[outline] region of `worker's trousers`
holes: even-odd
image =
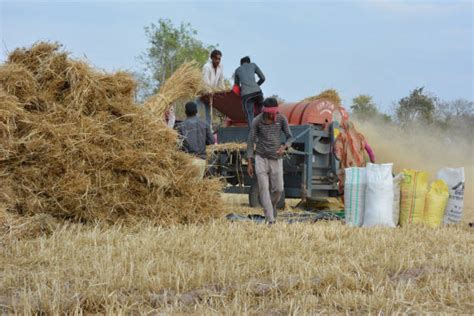
[[[250,129],[253,119],[254,119],[255,113],[260,113],[261,111],[262,104],[263,100],[263,97],[262,92],[257,92],[242,96],[242,104],[244,113],[247,119],[249,129]]]
[[[281,158],[276,160],[264,158],[256,154],[255,161],[255,171],[257,178],[259,190],[260,201],[264,209],[264,213],[267,221],[272,222],[276,219],[277,213],[277,204],[280,199],[284,189],[283,176],[283,162]]]

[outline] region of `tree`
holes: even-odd
[[[379,112],[371,96],[362,94],[354,98],[353,98],[351,107],[353,114],[357,117],[361,119],[365,119],[374,118],[379,115]]]
[[[440,101],[436,103],[436,121],[437,125],[445,130],[450,130],[450,132],[462,135],[472,135],[474,123],[474,102],[463,99],[457,99],[452,101]]]
[[[436,98],[423,93],[423,87],[415,88],[410,94],[410,95],[401,99],[398,104],[398,108],[396,110],[396,115],[399,122],[403,124],[408,124],[416,122],[422,122],[430,124],[434,122],[435,106]]]
[[[210,52],[215,46],[205,44],[196,38],[197,32],[189,23],[182,23],[177,27],[168,19],[160,19],[157,25],[153,23],[145,27],[145,32],[149,42],[151,45],[140,58],[146,68],[145,73],[141,76],[142,89],[145,89],[143,96],[149,95],[156,91],[163,82],[182,64],[186,61],[195,60],[201,67],[208,60]]]

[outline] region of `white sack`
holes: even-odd
[[[366,168],[367,178],[367,182],[365,202],[365,211],[363,221],[363,226],[366,227],[379,226],[396,227],[393,217],[393,208],[394,196],[392,170],[393,164],[373,164],[369,163]]]

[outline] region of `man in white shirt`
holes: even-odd
[[[210,93],[211,92],[219,89],[222,90],[225,88],[223,71],[223,66],[220,64],[222,56],[222,52],[216,49],[211,52],[210,57],[211,60],[203,66],[202,73],[202,78]],[[203,102],[199,97],[197,102],[201,108],[201,113],[205,113],[205,119],[208,125],[211,125],[210,104]]]

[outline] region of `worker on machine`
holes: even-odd
[[[279,114],[278,107],[278,101],[274,98],[266,98],[263,103],[263,112],[255,117],[252,122],[248,138],[247,149],[248,167],[247,171],[251,178],[256,173],[258,185],[260,201],[264,209],[264,213],[267,223],[271,225],[276,222],[277,212],[277,204],[284,190],[283,175],[283,164],[282,157],[287,149],[291,146],[293,139],[288,123],[287,118],[283,115]],[[281,131],[286,135],[286,142],[283,146],[281,142]],[[255,173],[253,164],[252,159],[255,163]]]
[[[246,116],[249,128],[251,125],[254,118],[254,112],[259,113],[261,109],[261,104],[263,100],[263,95],[260,87],[264,82],[266,78],[258,66],[250,61],[250,57],[247,56],[242,58],[240,62],[241,66],[236,69],[234,75],[234,87],[238,87],[242,101],[243,111]],[[257,75],[259,79],[256,83],[255,79],[255,75]]]
[[[340,134],[338,135],[334,145],[334,153],[336,157],[340,162],[339,173],[339,193],[344,194],[345,168],[356,167],[366,167],[365,150],[367,153],[371,163],[375,163],[375,156],[371,148],[363,135],[356,130],[353,123],[347,120],[343,120],[341,127]]]
[[[203,66],[202,71],[202,78],[207,92],[211,94],[209,100],[205,101],[200,98],[196,99],[201,112],[205,113],[205,119],[207,124],[211,126],[211,107],[210,102],[212,102],[212,93],[216,91],[225,89],[225,85],[223,71],[223,65],[221,64],[222,52],[216,49],[211,52],[210,57],[210,61]]]
[[[187,118],[183,122],[178,125],[178,132],[183,139],[182,144],[182,150],[194,156],[193,164],[197,166],[198,170],[198,179],[203,179],[206,168],[206,145],[214,144],[214,139],[210,129],[210,126],[205,122],[197,117],[197,104],[194,102],[188,102],[185,106],[185,111]]]

